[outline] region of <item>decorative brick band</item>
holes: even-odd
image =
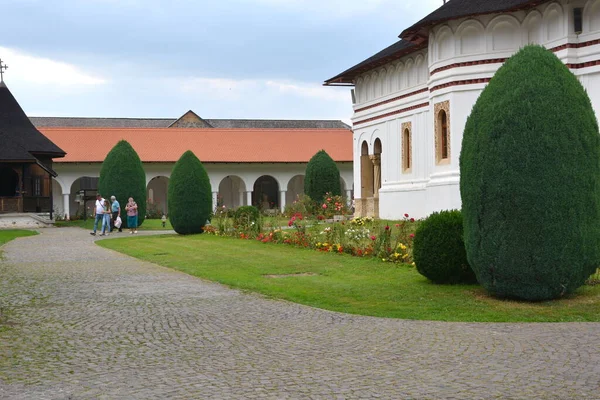
[[[600,60],[594,60],[596,61],[592,61],[581,63],[566,64],[567,67],[571,69],[579,69],[594,66],[600,65]]]
[[[489,64],[504,63],[508,58],[498,58],[496,59],[488,59],[480,60],[458,63],[450,64],[446,66],[440,67],[432,71],[430,75],[433,75],[440,72],[455,68],[482,65]],[[600,39],[579,43],[568,43],[549,49],[549,50],[553,52],[557,52],[565,49],[576,48],[582,48],[600,44]],[[574,64],[566,64],[569,66]]]
[[[430,89],[424,88],[419,90],[399,96],[368,106],[355,110],[355,112],[360,112],[386,104],[399,100],[415,95],[426,92]]]
[[[449,87],[474,84],[487,83],[492,79],[490,78],[479,78],[477,79],[473,79],[458,81],[449,82],[447,83],[432,87],[430,90],[432,92]]]
[[[410,111],[424,107],[428,107],[429,106],[429,102],[425,102],[420,104],[409,107],[391,112],[359,121],[353,124],[354,126],[365,123],[395,115]]]

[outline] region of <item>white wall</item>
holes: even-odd
[[[400,219],[406,212],[416,217],[424,217],[434,211],[460,207],[459,178],[459,162],[462,135],[467,117],[486,83],[476,81],[490,79],[502,64],[501,60],[508,58],[526,44],[537,43],[554,50],[556,55],[566,64],[581,64],[600,60],[600,45],[591,42],[600,39],[600,0],[561,0],[546,3],[527,11],[488,15],[451,21],[434,27],[431,31],[427,50],[422,50],[361,75],[355,81],[357,101],[354,107],[354,180],[356,191],[355,198],[361,198],[361,176],[360,165],[361,143],[366,140],[372,155],[374,140],[379,137],[383,145],[382,158],[382,185],[379,198],[380,218]],[[434,109],[436,103],[450,101],[450,163],[438,165],[435,158]],[[587,90],[597,115],[600,111],[600,66],[571,69]],[[401,125],[405,122],[412,122],[412,169],[410,173],[402,173],[402,138]],[[583,7],[583,31],[579,36],[573,32],[573,7]],[[584,47],[561,48],[568,43],[587,43]],[[428,102],[428,107],[413,108]]]

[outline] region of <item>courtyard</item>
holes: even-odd
[[[102,248],[80,228],[43,229],[40,235],[15,240],[4,246],[1,267],[3,313],[8,323],[0,329],[0,399],[75,399],[92,398],[155,399],[174,398],[247,399],[256,398],[281,399],[488,399],[493,398],[594,399],[599,398],[600,351],[597,345],[600,339],[600,323],[458,323],[404,320],[358,316],[321,310],[232,289]]]

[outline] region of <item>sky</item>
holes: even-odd
[[[323,82],[396,42],[400,32],[442,5],[441,0],[75,0],[1,0],[2,32],[0,38],[0,58],[9,66],[3,79],[28,116],[177,118],[190,109],[206,119],[339,119],[348,123],[352,114],[350,90],[346,88],[323,87]]]

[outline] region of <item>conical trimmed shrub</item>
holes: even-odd
[[[168,192],[168,207],[169,219],[175,231],[180,234],[187,234],[202,233],[207,220],[210,218],[212,209],[212,191],[210,181],[207,173],[201,162],[189,149],[180,158],[173,167],[169,183]]]
[[[317,202],[322,202],[327,192],[333,195],[341,195],[340,176],[339,170],[335,162],[324,150],[320,150],[311,158],[306,167],[304,187],[305,194],[313,200]]]
[[[463,208],[465,246],[469,263],[483,287],[495,296],[536,301],[557,298],[574,292],[595,271],[600,259],[600,139],[597,121],[588,96],[579,81],[553,53],[539,46],[527,46],[512,57],[500,68],[479,97],[466,123],[460,159],[460,186]]]
[[[145,218],[146,208],[146,175],[141,161],[138,155],[131,145],[126,140],[120,140],[107,155],[101,167],[98,190],[101,195],[108,200],[114,195],[121,205],[122,227],[127,229],[127,221],[125,207],[129,197],[132,197],[138,205],[138,226],[142,224]]]

